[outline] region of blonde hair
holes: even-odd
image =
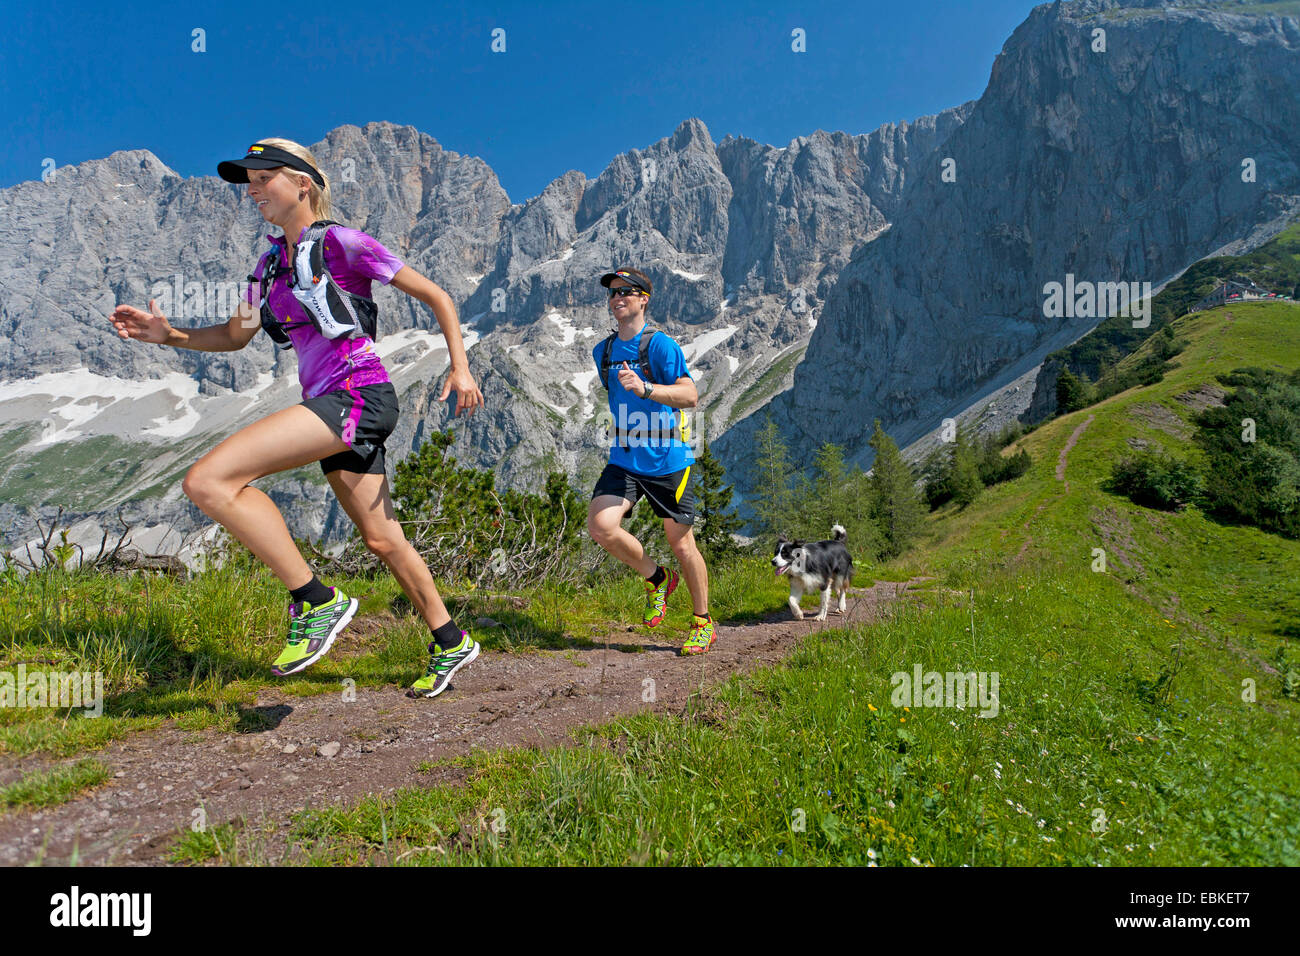
[[[331,218],[332,209],[330,183],[329,179],[310,150],[295,141],[275,137],[258,140],[257,142],[282,149],[308,163],[319,172],[324,183],[323,189],[309,174],[287,167],[278,167],[282,172],[288,175],[301,177],[309,189],[309,199],[313,212],[314,219],[318,221]]]

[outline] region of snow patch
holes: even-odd
[[[726,326],[720,329],[710,331],[698,337],[690,343],[683,347],[683,353],[688,361],[697,361],[710,350],[730,338],[737,330],[738,326]]]
[[[706,278],[708,274],[702,273],[692,273],[676,269],[672,269],[673,274],[677,275],[690,281],[699,281]]]
[[[386,363],[390,357],[405,348],[418,343],[425,344],[428,349],[446,349],[445,342],[437,331],[417,329],[405,329],[383,336],[374,343],[374,349],[380,360]],[[424,350],[420,350],[422,355]]]
[[[185,373],[174,372],[157,379],[135,381],[113,376],[98,375],[82,366],[72,370],[43,374],[34,378],[0,383],[0,402],[48,395],[50,407],[43,433],[36,446],[65,441],[80,437],[81,427],[115,405],[159,398],[176,409],[186,405],[185,413],[178,419],[164,413],[149,416],[145,421],[158,423],[137,428],[141,434],[159,437],[177,437],[188,433],[200,420],[198,412],[189,405],[198,397],[198,381]]]
[[[582,398],[582,420],[587,420],[592,414],[594,410],[594,402],[590,396],[593,385],[598,374],[598,370],[593,367],[587,371],[577,373],[568,380],[568,384],[574,388]]]
[[[576,339],[578,331],[571,321],[564,316],[557,310],[553,309],[545,316],[559,328],[562,338],[561,345],[566,347],[572,344]]]

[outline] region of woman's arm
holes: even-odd
[[[150,311],[146,312],[128,305],[118,305],[109,318],[120,337],[125,340],[135,339],[143,342],[209,352],[236,351],[246,346],[260,328],[259,312],[245,302],[240,302],[235,312],[226,324],[188,329],[175,329],[158,309],[154,300],[149,300]]]
[[[454,303],[448,294],[439,286],[409,266],[404,266],[392,277],[391,285],[424,303],[432,309],[445,339],[450,357],[450,371],[439,400],[445,400],[453,389],[457,392],[457,417],[464,411],[469,415],[483,405],[483,397],[469,370],[467,356]]]

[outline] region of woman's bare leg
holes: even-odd
[[[248,426],[221,442],[190,468],[181,487],[189,498],[207,515],[219,523],[271,569],[290,591],[311,582],[312,572],[300,554],[277,507],[265,493],[249,485],[252,480],[306,465],[348,448],[315,413],[300,405],[272,414]]]
[[[358,474],[340,470],[329,473],[327,477],[345,511],[357,527],[367,548],[384,562],[431,629],[435,630],[451,619],[424,560],[405,537],[401,524],[396,520],[386,474]]]

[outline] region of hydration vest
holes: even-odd
[[[627,447],[630,438],[636,438],[642,443],[653,437],[661,440],[673,440],[686,441],[690,431],[685,428],[685,410],[668,409],[675,412],[670,429],[631,430],[614,427],[609,428],[610,435],[620,447]],[[656,382],[652,373],[649,358],[649,343],[660,330],[643,328],[638,345],[638,363],[642,379],[653,384],[670,384]],[[611,357],[613,343],[618,333],[615,329],[604,341],[598,368],[601,387],[608,390],[608,376],[612,366]]]
[[[327,219],[313,223],[304,231],[296,248],[292,267],[283,267],[278,245],[265,258],[261,277],[247,276],[250,282],[260,282],[260,317],[262,327],[280,349],[290,349],[292,344],[287,331],[311,324],[327,339],[363,335],[377,340],[377,307],[373,300],[347,291],[334,280],[324,263],[323,244],[327,230],[338,223]],[[308,316],[309,322],[289,322],[276,316],[269,305],[269,289],[279,275],[287,275],[289,288]]]
[[[649,359],[649,344],[654,335],[658,334],[658,329],[647,329],[643,328],[638,347],[638,362],[643,380],[656,384],[662,384],[653,381]],[[601,387],[608,389],[608,375],[611,368],[611,359],[612,345],[618,333],[615,329],[604,341],[602,348],[601,358],[598,364],[599,372],[599,380]]]

